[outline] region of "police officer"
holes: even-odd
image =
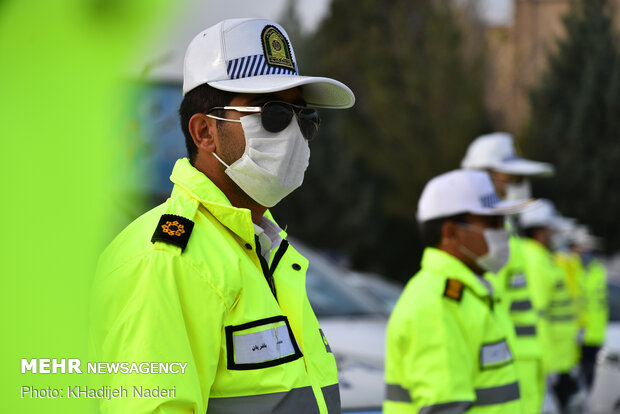
[[[523,245],[523,252],[526,257],[525,270],[530,277],[534,305],[540,311],[542,336],[545,352],[545,365],[561,409],[565,410],[571,397],[577,390],[577,384],[571,372],[576,365],[578,357],[577,348],[577,339],[578,329],[576,305],[567,286],[565,273],[556,263],[552,255],[552,232],[558,216],[554,206],[549,200],[539,199],[535,204],[522,212],[519,218],[519,225],[524,234]]]
[[[527,412],[533,414],[539,413],[542,409],[545,386],[545,375],[543,361],[543,350],[538,329],[539,317],[532,300],[531,284],[525,270],[521,241],[515,231],[515,227],[509,217],[506,225],[511,230],[510,245],[510,258],[506,266],[496,273],[486,272],[484,277],[494,285],[499,308],[504,310],[513,334],[508,336],[512,343],[519,374],[521,393]],[[531,197],[529,177],[550,176],[553,172],[553,167],[549,164],[527,159],[517,155],[512,135],[502,132],[497,132],[477,137],[469,146],[461,164],[462,168],[488,171],[499,197],[507,200],[526,199]]]
[[[586,226],[579,226],[573,234],[572,245],[579,259],[579,263],[582,298],[582,315],[581,356],[580,365],[582,373],[588,388],[592,386],[596,356],[604,343],[609,314],[607,303],[606,269],[597,256],[601,248],[601,240],[591,234]]]
[[[183,99],[180,109],[181,125],[190,157],[178,160],[170,177],[175,186],[168,200],[131,223],[102,254],[95,287],[93,341],[96,357],[102,361],[177,361],[188,364],[183,375],[111,375],[111,386],[138,386],[168,390],[162,398],[125,398],[102,403],[103,409],[110,412],[158,413],[339,413],[340,405],[336,363],[308,301],[305,288],[306,259],[295,250],[268,210],[301,184],[309,159],[309,141],[316,136],[320,118],[314,107],[347,108],[354,104],[354,95],[346,85],[328,78],[301,76],[286,30],[272,21],[255,19],[224,20],[200,33],[190,42],[184,60]]]
[[[419,200],[417,218],[426,247],[423,254],[420,271],[408,282],[389,320],[387,331],[386,378],[386,398],[383,409],[385,414],[427,412],[472,413],[524,413],[520,396],[517,374],[504,325],[498,320],[492,287],[481,275],[486,271],[496,271],[506,263],[509,254],[508,233],[504,228],[504,214],[518,211],[523,203],[499,201],[487,172],[479,171],[457,170],[433,178],[425,187]]]

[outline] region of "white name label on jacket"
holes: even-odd
[[[527,286],[527,280],[523,274],[516,274],[512,276],[511,277],[509,283],[510,287],[516,289],[521,288]]]
[[[286,325],[282,323],[278,327],[277,324],[269,324],[269,327],[261,326],[262,330],[250,333],[242,333],[243,331],[234,334],[234,358],[236,364],[250,364],[271,361],[291,355],[295,353],[292,340]]]
[[[480,351],[480,362],[482,369],[491,368],[502,365],[511,361],[512,359],[512,355],[506,340],[502,340],[502,341],[495,343],[483,345]]]

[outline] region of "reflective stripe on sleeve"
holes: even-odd
[[[472,402],[468,401],[452,402],[433,405],[424,407],[419,410],[419,414],[461,414],[463,413],[472,406]]]
[[[523,311],[532,309],[532,304],[530,300],[523,300],[521,301],[514,301],[511,303],[510,310],[513,311]]]
[[[506,385],[495,387],[475,389],[477,399],[474,405],[491,405],[504,403],[515,400],[520,398],[519,387],[517,381]]]
[[[337,383],[329,386],[322,387],[322,392],[327,408],[329,414],[341,414],[341,402],[340,397],[339,386]]]
[[[551,301],[549,305],[551,307],[558,307],[571,305],[573,302],[574,301],[570,298],[562,300]]]
[[[208,404],[207,413],[212,414],[233,414],[262,413],[287,414],[298,412],[313,414],[319,412],[318,406],[311,386],[294,389],[284,392],[236,397],[210,398]]]
[[[504,365],[512,360],[512,355],[509,347],[505,339],[498,342],[484,345],[480,348],[480,363],[481,369],[492,369]]]
[[[535,336],[537,332],[536,330],[536,326],[534,325],[527,325],[525,326],[515,326],[515,332],[517,336]]]
[[[577,318],[575,314],[567,314],[565,315],[555,315],[548,317],[549,321],[554,322],[571,321]]]
[[[385,399],[387,400],[401,402],[412,402],[408,390],[397,384],[386,384],[385,391]]]

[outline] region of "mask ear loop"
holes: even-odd
[[[479,256],[478,256],[469,249],[462,244],[459,244],[458,248],[460,252],[464,254],[469,258],[475,262],[479,259]],[[455,223],[456,226],[469,231],[478,231],[479,227],[478,226],[474,226],[466,223]]]
[[[215,152],[212,152],[212,155],[222,164],[227,168],[230,168],[230,166],[223,161]]]
[[[232,122],[239,123],[243,122],[240,120],[230,119],[224,118],[209,114],[204,114],[208,117],[218,120]],[[222,164],[227,168],[231,167],[223,161],[215,152],[212,152],[213,156]]]

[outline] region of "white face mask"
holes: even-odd
[[[482,232],[486,242],[488,251],[483,256],[478,256],[464,246],[459,246],[461,251],[475,261],[478,266],[483,269],[490,272],[495,273],[499,272],[508,262],[510,255],[509,239],[510,235],[508,231],[504,229],[498,229],[488,228],[480,230],[480,227],[476,226],[458,224],[463,227],[469,230]]]
[[[260,205],[271,208],[302,184],[305,171],[309,163],[310,152],[308,144],[302,134],[295,117],[284,130],[276,133],[267,132],[262,126],[260,113],[241,117],[240,119],[246,142],[244,154],[236,161],[229,166],[214,153],[213,154],[226,168],[225,173],[247,194]]]
[[[512,183],[506,184],[506,194],[505,201],[514,201],[530,199],[532,194],[531,189],[530,181],[524,177],[519,184]]]

